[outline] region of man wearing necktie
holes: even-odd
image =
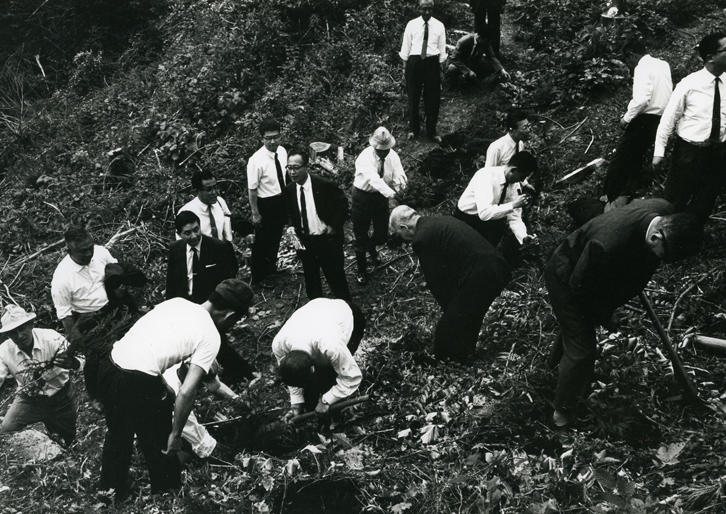
[[[379,261],[376,246],[384,244],[388,237],[388,227],[389,207],[395,207],[395,195],[406,187],[407,178],[398,155],[392,148],[395,144],[395,139],[385,127],[378,127],[369,140],[369,146],[360,153],[355,162],[355,173],[352,192],[352,220],[355,239],[354,244],[358,273],[356,279],[361,284],[367,283],[367,255],[370,254],[372,265],[378,265]],[[370,225],[373,224],[373,234],[369,236]]]
[[[307,296],[311,299],[323,296],[320,272],[324,274],[334,298],[349,299],[350,295],[344,269],[343,234],[343,225],[348,215],[347,199],[340,188],[332,181],[308,173],[308,156],[302,151],[291,151],[288,157],[287,168],[291,179],[286,191],[285,200],[291,226],[289,230],[294,230],[301,244],[297,252],[302,263]]]
[[[675,88],[666,107],[657,130],[653,160],[653,167],[661,167],[669,137],[675,131],[677,136],[674,147],[671,167],[665,186],[664,196],[679,210],[685,210],[694,213],[704,224],[710,214],[726,178],[726,83],[726,32],[717,32],[704,37],[699,44],[698,51],[704,63],[704,68],[685,77]]]
[[[265,119],[260,126],[263,146],[250,157],[247,166],[248,193],[252,218],[255,229],[255,241],[252,248],[251,263],[251,281],[256,284],[277,270],[277,257],[280,241],[286,220],[285,204],[283,196],[287,182],[283,169],[287,161],[287,151],[279,145],[280,135],[280,125],[275,119]]]
[[[499,166],[503,166],[507,165],[512,157],[516,154],[525,149],[525,142],[530,138],[531,132],[531,125],[528,119],[528,114],[520,110],[514,110],[508,113],[506,121],[507,133],[503,136],[491,143],[487,149],[485,167]]]
[[[216,239],[232,242],[231,213],[224,199],[217,194],[217,183],[215,177],[208,171],[195,171],[191,178],[192,189],[196,192],[197,196],[179,209],[179,211],[190,211],[196,214],[200,220],[200,229],[202,234]]]
[[[535,234],[530,234],[522,218],[522,208],[530,203],[530,197],[525,190],[530,187],[525,179],[537,172],[537,163],[532,154],[526,151],[520,151],[509,160],[509,164],[505,166],[484,167],[475,173],[459,199],[454,213],[455,217],[467,223],[501,251],[508,261],[515,256],[518,249],[523,243],[536,239]]]
[[[408,138],[418,137],[420,130],[419,100],[423,92],[427,136],[435,142],[440,143],[442,139],[437,134],[436,127],[439,113],[441,84],[440,80],[441,64],[447,60],[445,27],[441,22],[431,16],[434,4],[433,0],[419,0],[419,7],[421,16],[408,22],[404,32],[401,50],[399,54],[405,64],[404,73],[408,99],[409,128]]]

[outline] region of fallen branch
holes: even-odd
[[[371,398],[367,395],[363,395],[358,397],[341,401],[330,406],[329,412],[335,412],[351,406],[366,402]],[[293,417],[290,421],[291,424],[296,424],[315,417],[319,415],[315,411],[311,411]]]
[[[670,315],[668,324],[666,329],[669,334],[671,333],[671,328],[674,320],[677,307],[681,300],[694,288],[704,280],[710,276],[710,273],[707,273],[689,286],[681,293],[674,304]]]
[[[557,143],[557,146],[561,144],[574,134],[588,119],[587,115],[583,120],[576,125],[574,129],[573,129],[563,138]]]

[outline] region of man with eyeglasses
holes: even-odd
[[[594,218],[569,235],[554,252],[547,265],[544,274],[550,302],[560,327],[560,336],[553,346],[549,363],[551,367],[558,366],[558,381],[555,396],[553,422],[558,428],[567,426],[573,421],[575,402],[592,380],[596,353],[596,326],[610,319],[614,310],[642,291],[661,262],[672,262],[686,257],[696,252],[700,241],[700,225],[693,215],[686,213],[676,213],[673,205],[662,199],[636,200],[624,207],[612,210]]]
[[[708,219],[726,179],[726,32],[722,31],[710,34],[702,39],[698,46],[700,56],[704,62],[704,68],[687,76],[676,86],[664,111],[656,133],[655,147],[652,165],[657,168],[661,166],[669,137],[675,130],[676,137],[670,171],[665,186],[664,196],[675,205],[678,210],[686,210],[693,213],[704,223]]]
[[[290,224],[290,231],[294,231],[298,241],[297,253],[302,263],[307,296],[310,300],[323,296],[320,272],[324,274],[334,297],[346,300],[351,298],[344,270],[343,225],[348,216],[348,202],[343,192],[334,182],[308,173],[308,156],[302,151],[290,151],[287,166],[291,181],[288,185],[285,197]]]
[[[277,272],[277,257],[279,246],[286,220],[284,193],[289,178],[283,170],[287,161],[287,152],[280,144],[280,123],[273,119],[265,119],[259,127],[263,145],[248,159],[247,170],[248,194],[252,218],[255,229],[255,241],[252,247],[251,264],[251,280],[253,284],[258,283],[271,274]]]
[[[195,213],[200,221],[200,230],[202,235],[225,241],[232,242],[231,213],[224,199],[218,195],[217,182],[214,176],[209,171],[196,171],[192,174],[191,181],[192,189],[197,193],[196,197],[180,208],[177,214],[182,211],[189,211]],[[180,239],[178,233],[176,238]]]
[[[508,113],[506,121],[507,133],[503,136],[491,143],[487,149],[485,167],[501,166],[505,166],[509,164],[510,159],[521,151],[525,150],[525,142],[530,138],[531,128],[527,113],[519,110],[514,110]]]

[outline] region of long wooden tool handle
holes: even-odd
[[[665,349],[672,364],[675,376],[689,399],[695,403],[702,404],[703,402],[699,396],[696,388],[685,370],[683,363],[673,346],[670,339],[659,320],[650,301],[644,291],[639,294],[641,302],[654,325],[659,335],[662,345]]]
[[[369,400],[369,395],[363,395],[357,397],[341,401],[334,404],[330,406],[329,411],[338,411],[338,410],[365,402]],[[314,411],[310,411],[296,416],[290,419],[290,423],[295,424],[317,416],[317,413]]]

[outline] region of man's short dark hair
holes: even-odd
[[[64,239],[67,244],[84,242],[92,239],[90,235],[83,226],[75,225],[70,225],[66,230],[64,234]]]
[[[175,228],[177,233],[181,233],[184,226],[193,223],[200,223],[199,217],[194,213],[190,211],[180,211],[177,215],[175,219]]]
[[[726,32],[721,31],[710,34],[704,37],[700,42],[697,48],[701,58],[704,62],[709,60],[712,56],[716,54],[719,49],[719,43],[721,39],[726,38]]]
[[[298,350],[291,350],[281,361],[279,367],[279,375],[281,379],[286,385],[294,387],[304,387],[309,381],[312,375],[310,369],[313,364],[312,358],[305,352]]]
[[[522,121],[528,119],[528,114],[524,111],[518,109],[510,111],[507,115],[506,122],[506,126],[507,130],[513,130],[517,128],[517,124]]]
[[[700,246],[703,234],[702,225],[694,214],[687,213],[676,213],[663,216],[659,223],[657,228],[661,231],[664,239],[664,251],[665,249],[664,261],[669,262],[673,262],[687,257],[696,253]]]
[[[203,170],[197,170],[192,174],[191,179],[191,185],[194,190],[198,191],[202,189],[202,182],[205,180],[213,180],[215,177],[209,171]]]
[[[303,149],[300,147],[296,147],[288,151],[288,160],[290,159],[289,158],[296,155],[301,157],[303,161],[303,165],[307,166],[309,161],[309,157],[307,151]]]
[[[267,132],[279,132],[281,129],[280,123],[276,119],[272,118],[265,118],[260,124],[259,128],[260,134],[264,135]]]
[[[240,314],[247,314],[254,298],[254,293],[248,284],[240,279],[232,278],[221,281],[210,294],[209,300],[216,309],[221,310],[230,310]]]
[[[537,161],[531,153],[527,151],[520,151],[509,159],[509,166],[516,167],[518,171],[526,176],[529,176],[536,173],[538,169]]]

